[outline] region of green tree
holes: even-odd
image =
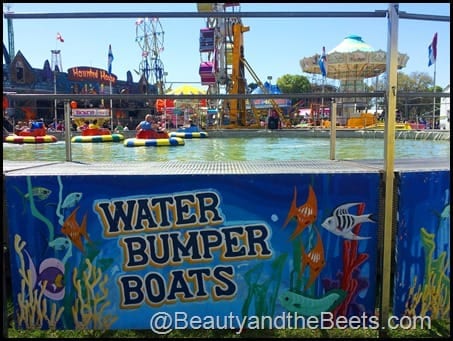
[[[296,93],[311,92],[311,85],[309,81],[305,76],[299,75],[294,75],[286,74],[277,79],[277,85],[282,93]]]
[[[402,114],[403,120],[414,121],[422,117],[428,119],[432,117],[433,103],[433,99],[420,96],[409,96],[397,96],[397,108]],[[398,77],[397,81],[398,91],[407,93],[414,92],[433,92],[434,83],[433,79],[427,72],[413,72],[409,75],[402,72],[398,72]],[[443,92],[442,88],[436,86],[436,92]]]
[[[415,120],[421,117],[429,118],[432,114],[433,104],[433,99],[415,95],[411,96],[406,94],[413,92],[415,93],[428,92],[432,92],[434,84],[433,79],[427,72],[413,72],[410,74],[406,74],[402,72],[398,72],[397,84],[398,88],[398,93],[396,107],[401,113],[403,120]],[[373,82],[365,87],[366,91],[372,92],[376,90],[381,91],[386,89],[387,80],[385,73],[378,78],[377,83]],[[379,108],[385,108],[385,101],[383,97],[377,99]],[[436,85],[436,92],[441,92],[444,90],[440,87]],[[405,95],[401,95],[404,91]],[[439,104],[439,99],[436,100]],[[436,109],[439,107],[436,104]]]
[[[295,75],[285,74],[277,79],[277,85],[282,93],[312,93],[312,87],[309,81],[305,76],[299,75]],[[291,104],[294,105],[303,99],[301,98],[291,98]]]
[[[401,112],[403,120],[415,120],[422,117],[426,119],[432,118],[433,100],[434,99],[420,96],[402,96],[397,96],[397,109]],[[399,71],[397,81],[398,87],[398,91],[406,93],[414,92],[432,92],[434,89],[434,82],[432,77],[426,72],[414,72],[409,75]],[[315,83],[311,84],[307,77],[300,75],[295,75],[285,74],[277,79],[277,84],[282,93],[313,93],[322,92],[322,86]],[[386,90],[386,75],[382,74],[376,81],[365,85],[365,91],[370,92]],[[328,92],[335,92],[339,89],[329,85],[325,85],[324,90]],[[379,108],[385,108],[385,99],[381,97],[377,99]],[[375,102],[375,98],[371,95],[369,105],[374,108]],[[435,85],[435,92],[444,92],[441,86]],[[305,99],[303,98],[292,99],[293,106],[300,101]],[[437,98],[436,110],[439,110],[440,99]],[[253,89],[257,85],[252,83],[248,86]],[[316,102],[316,98],[310,101]]]

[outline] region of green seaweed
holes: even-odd
[[[248,316],[252,315],[259,316],[273,316],[274,313],[283,270],[287,256],[287,254],[281,254],[272,262],[271,267],[272,267],[271,276],[269,277],[260,284],[259,281],[263,271],[264,264],[263,262],[259,263],[244,274],[245,280],[248,286],[247,296],[242,307],[242,316]],[[251,313],[250,309],[253,302],[255,311]]]
[[[417,286],[417,279],[415,276],[413,286],[410,287],[408,297],[405,304],[405,315],[410,316],[416,316],[414,315],[425,316],[430,315],[433,320],[438,319],[446,319],[450,317],[450,279],[448,275],[449,260],[444,250],[437,258],[434,258],[434,253],[436,249],[435,237],[435,233],[429,233],[423,226],[420,230],[422,243],[425,253],[425,261],[424,272],[421,284]]]

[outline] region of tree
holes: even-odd
[[[309,81],[305,76],[299,75],[295,75],[285,74],[277,79],[277,85],[282,93],[297,93],[312,92],[311,85]],[[292,103],[293,105],[302,99],[293,98]]]
[[[405,96],[399,95],[397,98],[396,108],[402,113],[402,120],[415,120],[422,117],[428,119],[432,116],[433,104],[432,98],[418,96]],[[414,92],[433,92],[434,88],[434,82],[432,77],[426,72],[414,72],[409,75],[399,71],[397,81],[398,91],[407,93]],[[321,92],[322,86],[316,83],[311,84],[307,77],[300,75],[295,75],[285,74],[277,79],[277,85],[283,93],[314,93]],[[365,92],[381,91],[386,89],[386,75],[385,73],[379,77],[377,85],[374,81],[369,85],[365,84]],[[334,86],[325,85],[324,89],[328,92],[335,92],[338,90]],[[385,109],[385,99],[382,97],[378,99],[378,106]],[[304,100],[304,98],[291,99],[293,105]],[[435,92],[444,92],[440,86],[435,85]],[[436,110],[439,110],[439,104],[436,104]],[[435,102],[440,103],[439,97]],[[253,83],[249,85],[252,89]],[[311,100],[316,102],[316,99]],[[370,98],[375,97],[371,95]]]
[[[433,99],[419,96],[397,96],[397,107],[402,113],[403,120],[414,121],[422,117],[426,119],[432,116],[433,104]],[[434,83],[433,78],[425,72],[414,72],[409,75],[405,74],[402,72],[398,72],[398,77],[397,81],[398,91],[410,93],[411,92],[432,92]],[[436,91],[444,91],[436,86]]]
[[[283,93],[297,93],[310,92],[311,88],[311,85],[309,81],[305,76],[299,75],[294,75],[286,74],[277,79],[277,84],[280,89]]]

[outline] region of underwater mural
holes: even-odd
[[[433,320],[445,320],[450,319],[450,299],[451,277],[450,266],[451,262],[450,253],[450,172],[442,171],[434,172],[413,172],[400,174],[398,215],[396,239],[396,260],[394,284],[394,315],[399,316],[429,316]]]
[[[13,296],[17,328],[30,329],[148,329],[155,313],[178,314],[205,320],[213,316],[212,328],[223,328],[225,319],[231,318],[233,328],[238,328],[244,318],[268,317],[266,326],[272,328],[277,316],[319,317],[323,315],[372,317],[376,315],[377,286],[379,194],[380,176],[378,172],[352,174],[300,174],[182,175],[62,176],[11,176],[5,178]]]

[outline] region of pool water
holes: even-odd
[[[71,143],[71,149],[72,161],[92,163],[97,161],[108,162],[149,161],[234,161],[257,160],[330,160],[330,139],[320,138],[254,137],[252,138],[218,138],[186,139],[184,146],[134,147],[125,147],[122,142],[118,143]],[[55,143],[41,144],[17,144],[3,143],[3,160],[20,161],[66,161],[65,141],[59,141]],[[337,138],[335,146],[335,159],[339,160],[352,159],[384,159],[384,139],[356,138]],[[395,143],[395,159],[402,158],[450,158],[450,141],[417,140],[397,139]]]

